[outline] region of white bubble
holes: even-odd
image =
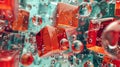
[[[60,40],[60,46],[62,50],[68,50],[69,48],[69,43],[67,39],[65,38],[64,38]]]
[[[84,47],[81,41],[77,40],[76,40],[74,41],[73,42],[72,49],[74,53],[78,53],[83,51]]]

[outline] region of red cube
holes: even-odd
[[[5,20],[13,21],[13,20],[17,19],[18,7],[18,0],[0,0],[0,19]]]
[[[115,16],[116,16],[120,17],[120,0],[116,0],[115,9]]]
[[[24,31],[28,30],[29,17],[29,12],[23,9],[20,9],[18,15],[18,19],[13,22],[12,25],[12,29],[16,31]]]
[[[76,27],[78,26],[78,13],[79,9],[78,6],[76,6],[64,3],[58,3],[57,7],[56,16],[56,21],[55,26],[58,26],[60,24],[68,25]]]
[[[19,67],[19,51],[11,50],[12,51],[2,50],[0,52],[0,67]]]
[[[103,31],[108,25],[114,21],[115,21],[115,18],[105,18],[101,19],[91,20],[90,23],[89,27],[88,32],[87,45],[88,43],[87,47],[91,47],[97,45],[97,46],[101,46],[101,36]]]
[[[59,46],[57,37],[56,28],[51,26],[47,26],[41,30],[36,36],[37,45],[38,51],[39,56],[42,56],[49,52],[54,50],[59,49]]]
[[[58,25],[57,28],[57,36],[60,47],[62,47],[61,42],[62,39],[67,39],[69,41],[68,39],[72,39],[70,38],[74,35],[77,35],[76,27],[65,25]],[[69,48],[69,44],[65,44],[67,45],[65,46]]]
[[[113,64],[114,66],[112,67],[120,67],[120,60],[112,58],[106,55],[103,57],[102,66],[103,67],[109,67],[105,65],[109,64]]]

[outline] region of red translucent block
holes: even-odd
[[[0,19],[5,20],[13,21],[13,20],[17,19],[18,7],[18,0],[0,0]]]
[[[12,25],[12,29],[16,31],[24,31],[28,30],[29,17],[29,12],[23,9],[20,9],[18,13],[18,19],[13,22]]]
[[[69,47],[69,41],[66,41],[64,40],[66,39],[67,40],[71,38],[72,38],[73,35],[77,35],[76,28],[77,27],[74,27],[66,25],[59,25],[55,28],[57,28],[57,35],[58,41],[60,45],[61,49],[63,47],[68,49]],[[66,42],[62,43],[65,45],[61,45],[61,40],[62,40],[64,41]]]
[[[68,4],[62,3],[58,3],[56,13],[56,21],[55,26],[58,26],[58,24],[70,25],[71,26],[77,27],[78,25],[78,13],[79,9],[78,6],[76,6]]]
[[[9,51],[1,50],[0,53],[0,67],[19,67],[19,51]]]
[[[120,67],[120,60],[112,60],[112,62],[115,66],[116,64],[116,67]]]
[[[97,46],[95,45],[99,46],[103,46],[101,44],[101,36],[104,29],[111,23],[117,19],[114,18],[105,18],[101,19],[91,20],[89,26],[88,32],[87,45],[88,43],[87,47]]]
[[[102,67],[110,67],[108,66],[106,65],[108,64],[113,64],[113,67],[120,67],[120,60],[116,59],[114,59],[106,55],[107,56],[104,56],[102,63]]]
[[[120,17],[120,0],[116,0],[115,9],[115,16],[116,16]]]
[[[57,27],[57,36],[59,44],[60,44],[60,42],[63,38],[67,39],[67,37],[65,29],[61,27]]]
[[[49,52],[53,50],[59,49],[59,45],[57,37],[56,28],[51,26],[47,26],[43,28],[36,36],[37,45],[38,51],[39,56],[42,56]]]

